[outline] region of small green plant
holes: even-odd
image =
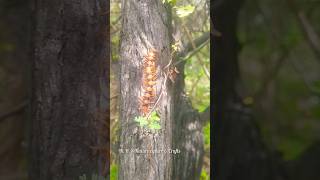
[[[140,128],[141,127],[145,127],[149,129],[156,130],[157,130],[161,129],[160,120],[160,118],[155,111],[153,111],[150,116],[148,120],[147,117],[140,116],[136,117],[135,117],[134,121],[139,123]]]
[[[210,177],[204,169],[202,169],[200,177],[200,180],[209,180],[210,178]]]
[[[175,5],[177,0],[162,0],[162,3],[165,4],[166,4],[166,3],[171,5]]]
[[[208,124],[203,127],[204,141],[204,145],[206,150],[209,150],[210,148],[210,123],[206,123]]]
[[[111,164],[110,171],[110,180],[118,180],[118,166],[115,164]]]
[[[171,6],[175,11],[176,15],[180,18],[186,17],[187,16],[194,12],[195,8],[195,6],[191,5],[179,6],[175,5],[177,4],[177,0],[162,0],[163,5],[164,4],[167,4]]]

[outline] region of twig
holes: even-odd
[[[205,32],[205,33],[196,39],[192,41],[193,43],[194,41],[195,46],[198,47],[202,46],[205,43],[210,39],[210,34],[209,32]],[[184,45],[184,47],[179,53],[178,51],[177,58],[181,58],[184,57],[190,52],[194,50],[193,46],[191,42],[189,42],[188,44]]]
[[[206,67],[205,68],[204,62],[203,62],[201,57],[197,54],[196,55],[197,59],[199,62],[206,75],[208,78],[209,80],[210,78],[210,73]],[[192,38],[188,29],[186,28],[188,27],[183,26],[183,27],[186,32],[188,38],[191,43],[193,50],[197,49],[197,48]]]
[[[304,35],[309,45],[317,57],[318,61],[320,61],[320,38],[316,31],[307,18],[304,12],[300,11],[294,1],[295,0],[287,0],[287,4],[288,4],[291,10],[296,17],[304,33]]]
[[[174,64],[175,66],[179,64],[184,61],[188,60],[190,58],[203,48],[205,46],[206,46],[207,43],[209,43],[209,39],[204,42],[204,43],[197,47],[197,49],[192,51],[189,55],[182,59],[180,59],[180,60],[175,62]]]

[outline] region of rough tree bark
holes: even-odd
[[[145,135],[143,130],[134,121],[135,117],[140,116],[139,109],[139,101],[138,97],[141,95],[142,77],[142,62],[143,56],[147,54],[148,50],[154,48],[159,51],[159,57],[157,62],[159,74],[157,82],[157,90],[159,90],[164,77],[161,73],[172,57],[170,48],[171,34],[170,36],[171,23],[169,9],[163,5],[161,0],[132,0],[130,1],[122,0],[122,24],[120,54],[120,91],[121,96],[120,101],[120,122],[121,126],[120,139],[119,163],[120,167],[119,174],[119,179],[122,180],[132,179],[137,180],[144,180],[197,179],[200,173],[202,163],[202,143],[201,125],[198,114],[191,107],[183,93],[183,73],[180,74],[175,84],[168,81],[162,95],[157,111],[160,114],[162,130],[157,133],[149,132]],[[160,153],[136,153],[137,148],[139,150],[161,150],[176,149],[180,150],[180,154]],[[183,64],[179,68],[180,72],[183,72]]]
[[[167,93],[163,95],[159,105],[159,111],[161,118],[161,126],[164,131],[157,136],[152,133],[143,137],[141,131],[134,133],[136,128],[134,118],[140,115],[139,110],[139,102],[138,98],[141,94],[142,76],[142,59],[152,47],[160,52],[157,64],[159,69],[167,64],[170,59],[170,42],[168,30],[168,19],[166,15],[164,7],[160,1],[139,0],[125,1],[122,1],[122,11],[122,25],[120,55],[121,62],[120,69],[120,87],[121,91],[120,108],[121,133],[120,142],[120,148],[126,150],[126,149],[155,150],[167,149],[172,147],[172,118],[173,114],[172,103],[172,91],[167,88],[162,90]],[[172,155],[165,153],[151,153],[147,154],[129,153],[119,153],[120,164],[120,169],[119,180],[125,180],[129,179],[150,180],[156,179],[159,180],[166,180],[171,178],[172,174]],[[163,79],[159,75],[157,87],[159,87]]]
[[[104,96],[108,97],[108,63],[108,40],[106,36],[108,32],[108,19],[105,15],[108,6],[107,1],[101,0],[94,1],[86,0],[81,1],[71,0],[54,1],[48,0],[36,0],[34,8],[34,17],[33,50],[32,85],[30,153],[30,180],[73,180],[78,179],[80,175],[86,174],[101,173],[103,166],[104,157],[94,154],[92,148],[100,144],[107,143],[102,134],[108,131],[101,132],[102,124],[107,118],[103,114],[107,109],[107,99],[103,99]]]

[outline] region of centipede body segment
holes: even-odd
[[[156,71],[156,65],[158,57],[158,53],[155,49],[151,49],[143,59],[142,80],[142,89],[143,93],[141,97],[139,98],[140,104],[140,111],[143,116],[145,116],[149,113],[151,109],[153,104],[155,103],[156,93],[157,76]]]

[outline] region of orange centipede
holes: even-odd
[[[151,49],[144,57],[143,59],[142,78],[142,87],[143,93],[141,97],[139,98],[140,106],[140,111],[143,116],[146,116],[150,111],[155,100],[156,94],[156,87],[155,87],[157,83],[156,66],[156,62],[158,57],[158,53],[155,49]]]

